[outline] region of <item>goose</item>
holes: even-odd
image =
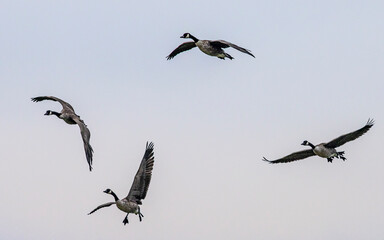
[[[285,163],[303,159],[316,155],[323,158],[327,158],[328,162],[332,162],[334,158],[339,158],[345,161],[346,159],[344,156],[344,151],[338,152],[335,148],[339,147],[348,142],[356,139],[366,133],[374,124],[374,120],[369,118],[365,126],[355,131],[338,137],[327,143],[322,143],[315,145],[306,140],[300,145],[302,145],[311,147],[311,149],[299,151],[291,154],[279,159],[275,160],[269,160],[264,157],[263,156],[263,160],[273,164],[278,163]]]
[[[39,102],[45,100],[50,100],[59,102],[62,106],[63,108],[60,113],[51,110],[47,110],[45,114],[46,116],[53,115],[63,120],[68,124],[72,125],[76,124],[79,126],[84,146],[87,161],[89,166],[89,170],[92,171],[93,151],[93,150],[89,142],[90,140],[90,132],[83,120],[80,119],[80,116],[77,115],[74,110],[72,106],[68,103],[56,97],[52,96],[41,96],[30,99],[34,102]]]
[[[123,199],[119,199],[115,193],[109,188],[102,192],[112,195],[114,197],[114,201],[103,204],[99,206],[87,214],[89,215],[102,208],[112,206],[110,205],[116,204],[117,208],[122,211],[127,213],[123,221],[125,226],[128,222],[128,213],[134,213],[135,215],[139,215],[139,220],[142,221],[143,214],[141,213],[139,205],[141,205],[142,201],[146,196],[151,179],[154,162],[154,154],[153,150],[154,144],[151,142],[149,145],[147,141],[145,152],[142,160],[138,170],[135,176],[133,183],[129,192],[127,196]]]
[[[226,57],[232,60],[235,59],[222,49],[230,47],[234,48],[255,58],[255,56],[248,50],[244,48],[238,46],[232,43],[222,40],[210,41],[212,40],[200,40],[195,37],[189,33],[185,33],[179,38],[189,38],[193,40],[193,41],[182,43],[166,57],[168,61],[173,58],[178,54],[193,48],[197,46],[201,51],[208,55],[217,57],[224,60]]]

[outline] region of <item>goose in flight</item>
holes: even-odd
[[[374,120],[369,118],[365,126],[355,131],[341,136],[327,143],[323,143],[316,145],[314,145],[307,140],[303,141],[302,145],[311,147],[311,149],[299,151],[291,154],[279,159],[275,160],[269,160],[264,157],[263,160],[272,163],[285,163],[303,159],[309,157],[316,155],[323,158],[327,158],[328,162],[332,162],[334,158],[339,158],[345,161],[346,159],[344,156],[344,151],[339,152],[334,149],[348,142],[356,139],[366,133],[374,124]]]
[[[154,145],[152,142],[148,144],[147,141],[145,153],[142,160],[138,170],[136,174],[132,185],[130,190],[128,194],[125,198],[119,200],[117,196],[112,190],[108,188],[103,192],[114,196],[114,201],[103,204],[99,206],[89,213],[88,215],[93,213],[98,210],[102,208],[112,206],[110,205],[116,204],[117,208],[124,212],[126,212],[127,214],[123,221],[125,226],[128,222],[128,214],[133,212],[135,215],[139,215],[139,220],[142,221],[143,214],[141,213],[139,205],[143,203],[140,201],[146,197],[146,196],[151,179],[154,162],[154,154],[153,150]]]
[[[63,108],[60,113],[53,111],[49,110],[48,109],[44,115],[54,115],[63,120],[68,124],[72,125],[76,124],[79,126],[84,146],[87,161],[89,166],[89,169],[91,172],[92,168],[93,154],[93,150],[89,142],[90,140],[90,132],[83,120],[80,119],[80,116],[77,115],[74,110],[72,106],[68,103],[56,97],[52,96],[39,96],[41,97],[37,97],[30,99],[34,102],[39,102],[45,100],[50,100],[59,102],[62,106]]]
[[[189,38],[193,40],[193,41],[183,43],[180,45],[166,57],[168,61],[173,58],[178,54],[193,48],[197,46],[201,51],[208,55],[217,57],[224,60],[226,57],[232,60],[234,58],[224,51],[223,48],[233,47],[237,50],[247,54],[255,58],[255,56],[248,50],[244,48],[238,46],[232,43],[222,40],[210,41],[212,40],[200,40],[195,37],[189,33],[185,33],[179,38]]]

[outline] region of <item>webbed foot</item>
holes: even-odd
[[[338,156],[344,161],[347,159],[344,157],[344,153],[346,152],[342,151],[340,152],[338,152]]]
[[[143,220],[141,219],[145,216],[140,212],[138,213],[140,222]]]
[[[128,218],[128,214],[127,214],[123,221],[123,223],[125,226],[128,222],[129,224]]]

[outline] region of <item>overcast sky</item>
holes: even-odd
[[[157,239],[161,240],[230,239],[300,240],[381,239],[384,235],[384,148],[384,108],[384,26],[384,1],[202,1],[98,1],[23,1],[0,1],[0,147],[0,188],[1,192],[0,219],[0,239],[56,240],[79,239]],[[111,187],[121,199],[127,195],[144,152],[146,140],[155,142],[155,163],[151,185],[141,208],[144,217],[141,223],[136,215],[129,215],[129,225],[123,226],[124,214],[113,205],[88,216],[88,212],[100,204],[114,200],[104,190]],[[377,122],[366,135],[339,148],[348,159],[344,162],[338,159],[329,164],[326,159],[315,157],[287,164],[271,165],[261,160],[263,156],[273,159],[307,148],[299,144],[304,140],[321,143],[362,127],[370,117]],[[223,39],[251,50],[256,59],[231,48],[225,50],[236,59],[224,61],[204,54],[197,49],[184,52],[168,62],[165,57],[186,39],[178,38],[187,31],[202,39]],[[53,95],[69,102],[89,127],[94,154],[94,171],[89,173],[78,126],[68,125],[54,116],[43,116],[46,110],[61,111],[60,103],[48,101],[32,103],[30,97]]]

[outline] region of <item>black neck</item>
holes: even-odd
[[[51,113],[59,118],[61,114],[57,112],[53,111],[51,111]]]
[[[199,40],[195,37],[193,35],[189,34],[189,38],[191,38],[194,42],[198,42]]]
[[[119,199],[116,194],[115,194],[112,190],[110,194],[114,197],[115,201],[118,201]]]
[[[312,143],[308,142],[308,144],[313,150],[315,147]]]

